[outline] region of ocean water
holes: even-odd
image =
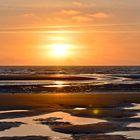
[[[138,66],[129,66],[125,67],[121,66],[85,66],[87,67],[81,66],[62,66],[64,67],[56,66],[38,66],[40,67],[26,66],[1,66],[0,69],[0,93],[55,93],[64,93],[83,93],[104,92],[120,92],[118,91],[125,92],[139,92],[140,90],[140,67]]]

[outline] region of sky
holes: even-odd
[[[140,0],[51,0],[0,0],[0,65],[140,65]]]

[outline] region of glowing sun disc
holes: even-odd
[[[69,50],[71,47],[71,45],[67,44],[53,44],[49,46],[51,50],[51,55],[57,57],[64,57],[69,55],[69,51],[71,50]]]

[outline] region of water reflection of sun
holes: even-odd
[[[61,88],[69,86],[69,85],[65,83],[67,82],[62,81],[55,81],[54,84],[55,82],[55,87],[60,88]]]

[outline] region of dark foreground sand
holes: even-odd
[[[102,118],[110,122],[94,124],[86,125],[80,126],[82,125],[74,125],[67,123],[58,123],[54,121],[52,125],[48,124],[48,122],[44,122],[40,121],[43,125],[49,125],[51,129],[58,132],[67,133],[72,135],[74,140],[131,140],[123,136],[115,136],[105,135],[101,133],[109,133],[115,131],[124,130],[122,131],[131,130],[140,130],[137,128],[127,128],[127,124],[134,122],[140,122],[139,118],[133,118],[140,110],[127,110],[123,108],[133,105],[131,103],[140,103],[140,93],[105,93],[103,94],[95,93],[93,94],[27,94],[4,95],[0,95],[0,110],[18,110],[26,109],[30,110],[26,112],[0,113],[0,119],[22,117],[31,116],[53,112],[58,111],[68,112],[72,115],[76,116],[96,118]],[[15,137],[11,138],[0,138],[0,140],[44,140],[51,139],[47,137]],[[83,107],[88,109],[86,110],[74,110],[75,107]],[[0,130],[2,127],[0,125]]]
[[[134,139],[129,139],[128,137],[128,139],[122,136],[116,135],[117,136],[103,135],[93,136],[95,135],[91,136],[93,135],[88,136],[82,135],[84,136],[75,137],[75,140],[132,140]],[[0,140],[54,140],[52,139],[47,137],[35,136],[37,137],[33,136],[29,136],[25,137],[11,137],[13,138],[8,137],[0,138]]]
[[[132,102],[133,103],[140,103],[140,94],[138,93],[105,93],[103,94],[96,93],[92,94],[6,94],[0,95],[0,110],[21,110],[26,109],[24,110],[29,110],[28,112],[8,113],[6,113],[0,114],[0,119],[11,118],[28,116],[32,116],[44,113],[48,113],[58,111],[64,111],[76,116],[91,117],[95,117],[99,118],[106,117],[115,117],[120,118],[124,116],[130,117],[135,115],[135,111],[128,111],[121,108],[123,107],[130,106]],[[72,110],[76,107],[83,107],[88,109],[86,110],[78,111]],[[95,113],[97,109],[101,113]]]
[[[0,110],[11,109],[30,109],[45,108],[49,108],[51,107],[56,109],[56,111],[60,107],[64,108],[69,107],[93,107],[99,108],[112,107],[126,106],[127,104],[134,103],[140,103],[140,93],[107,93],[101,94],[97,93],[93,94],[62,94],[58,93],[60,94],[6,94],[0,95]]]

